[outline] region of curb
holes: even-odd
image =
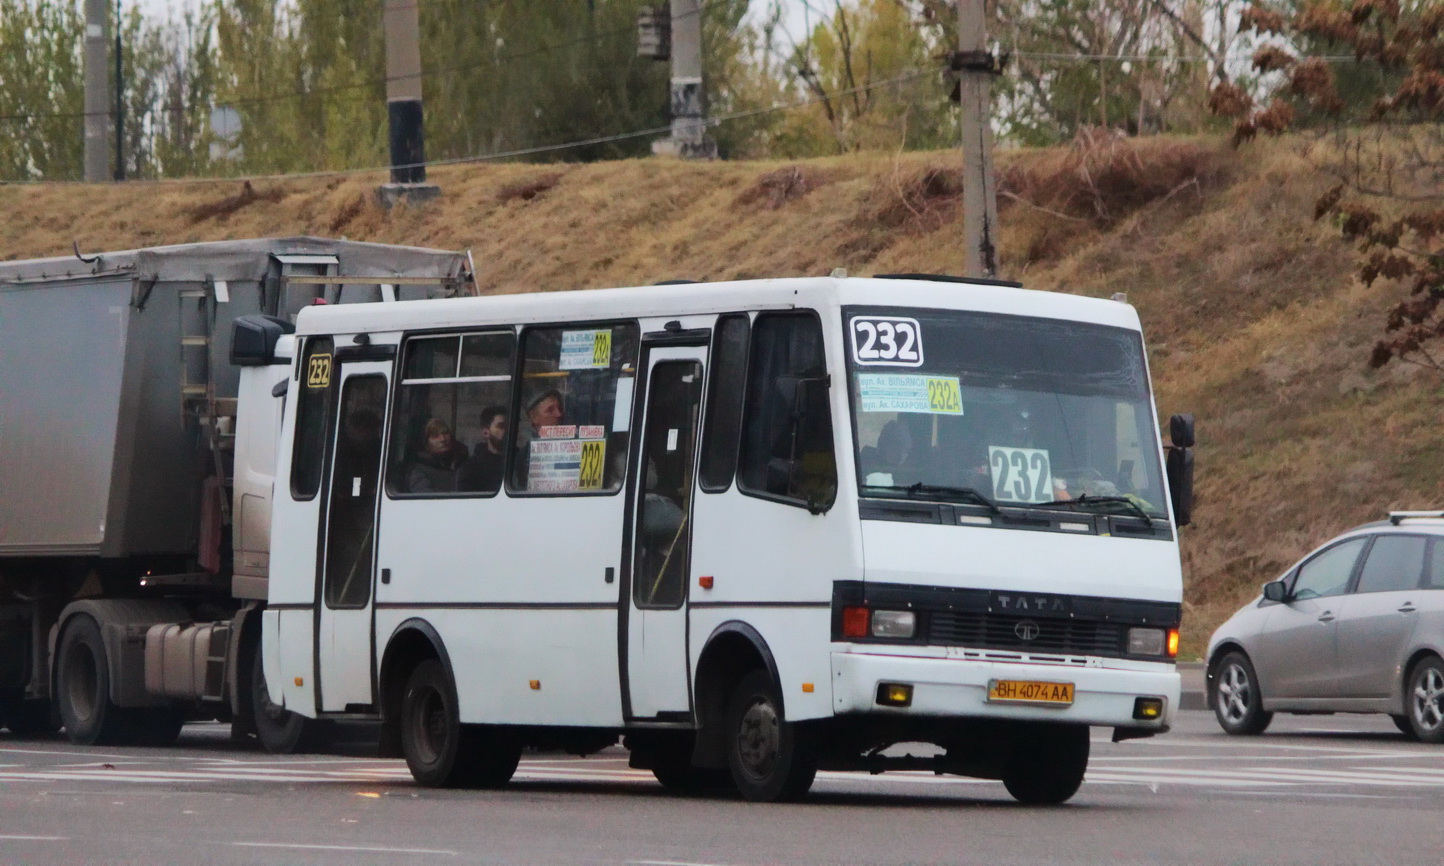
[[[1182,679],[1182,690],[1179,706],[1180,710],[1208,710],[1205,679],[1205,662],[1198,662],[1178,662],[1177,667]]]

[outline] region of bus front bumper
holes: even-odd
[[[1120,662],[1130,667],[1105,667],[1100,664],[1066,665],[975,660],[946,657],[923,657],[872,652],[836,651],[832,653],[834,713],[841,714],[985,718],[1068,722],[1135,730],[1160,732],[1168,730],[1179,703],[1182,680],[1172,664]],[[989,699],[990,684],[995,682],[1071,684],[1072,700],[1068,704]],[[879,687],[894,684],[912,687],[908,706],[890,706],[879,703]],[[1155,718],[1138,718],[1139,699],[1162,699],[1162,712]]]

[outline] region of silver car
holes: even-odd
[[[1209,701],[1221,726],[1232,735],[1261,734],[1276,712],[1310,713],[1327,712],[1387,713],[1404,734],[1432,744],[1444,742],[1444,512],[1394,512],[1387,521],[1363,525],[1338,536],[1305,557],[1280,578],[1265,585],[1261,596],[1234,614],[1213,633],[1206,658]]]

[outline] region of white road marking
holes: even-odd
[[[442,849],[402,848],[326,845],[256,842],[232,842],[233,846],[246,847],[351,852],[397,854],[431,854],[449,856],[459,856],[457,851]]]
[[[111,754],[69,751],[10,748],[0,748],[0,754],[6,753],[27,754],[58,755],[69,757],[90,757],[108,759],[122,759],[135,757],[128,754]]]
[[[630,866],[722,866],[722,864],[716,864],[686,861],[637,860],[633,861],[627,861]]]
[[[0,834],[0,841],[68,841],[69,837],[53,836],[25,835],[6,834]]]

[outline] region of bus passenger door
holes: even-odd
[[[388,393],[390,362],[365,361],[341,364],[341,396],[334,425],[333,459],[326,496],[322,557],[318,570],[321,600],[316,631],[318,711],[335,712],[373,704],[372,674],[374,649],[371,638],[376,526],[383,429]]]
[[[624,697],[630,718],[680,721],[691,717],[687,603],[689,583],[692,502],[706,346],[645,348],[641,364],[645,376],[639,456],[631,474],[633,512],[627,614],[623,624],[626,672]]]

